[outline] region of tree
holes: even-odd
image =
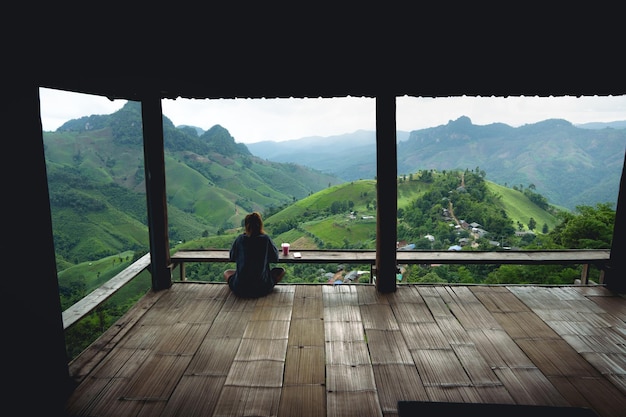
[[[595,249],[610,248],[613,235],[613,230],[615,219],[615,212],[609,203],[599,203],[594,207],[582,205],[576,208],[576,213],[561,213],[562,222],[553,229],[549,234],[554,243],[563,247],[573,249]]]

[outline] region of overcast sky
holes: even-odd
[[[212,100],[166,99],[162,101],[163,113],[176,125],[191,125],[207,130],[217,124],[227,129],[238,143],[252,143],[266,140],[281,141],[313,136],[329,136],[363,130],[375,130],[375,99],[347,97],[335,99],[252,99]],[[552,118],[561,118],[576,124],[592,122],[626,121],[626,96],[604,97],[466,97],[432,98],[398,97],[396,108],[397,114],[396,121],[398,130],[405,131],[434,127],[463,116],[469,117],[474,124],[480,125],[501,122],[515,127]],[[53,131],[69,120],[85,116],[110,114],[121,108],[127,101],[123,100],[111,101],[104,97],[41,88],[40,93],[43,131]]]

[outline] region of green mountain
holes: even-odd
[[[456,229],[450,227],[454,220],[444,218],[442,208],[448,208],[448,201],[452,201],[459,217],[469,223],[477,222],[486,228],[490,221],[495,230],[486,230],[485,239],[500,240],[504,235],[508,244],[522,240],[513,234],[522,225],[522,231],[529,231],[528,225],[532,217],[537,226],[535,232],[540,234],[544,225],[551,231],[559,222],[553,207],[540,207],[524,191],[511,189],[485,180],[478,173],[466,172],[464,176],[467,180],[466,190],[459,190],[462,174],[457,171],[438,173],[430,171],[399,178],[398,184],[399,238],[410,243],[421,242],[426,234],[435,236],[434,246],[417,247],[423,249],[446,249],[467,234],[457,234]],[[376,234],[376,182],[372,180],[360,180],[329,187],[295,202],[269,215],[265,220],[266,228],[276,242],[289,241],[294,249],[374,249]],[[181,244],[177,249],[209,248],[228,249],[238,231],[233,231],[229,234],[203,238]],[[416,214],[417,209],[422,212],[423,218]],[[492,250],[488,243],[483,249]],[[443,194],[446,202],[441,204]]]
[[[532,185],[553,204],[573,210],[578,205],[591,205],[608,202],[616,205],[626,146],[626,128],[616,122],[602,128],[578,127],[565,120],[554,119],[515,128],[504,124],[474,125],[468,117],[461,117],[448,124],[410,132],[407,139],[404,132],[398,132],[398,171],[400,175],[430,169],[444,170],[457,169],[462,170],[479,168],[487,173],[490,181],[510,187]],[[297,161],[318,170],[336,175],[347,181],[376,177],[376,158],[374,132],[357,131],[352,134],[330,138],[331,142],[317,140],[314,145],[306,138],[277,144],[262,142],[247,145],[254,154],[276,162]],[[347,144],[339,148],[338,143]]]
[[[227,247],[246,213],[255,210],[265,213],[266,225],[276,239],[292,242],[297,248],[375,248],[376,214],[376,182],[368,179],[345,183],[336,177],[294,163],[274,162],[254,156],[245,144],[237,144],[227,130],[218,124],[205,132],[190,126],[176,127],[164,116],[164,137],[170,243],[176,247]],[[109,115],[94,115],[69,121],[56,131],[44,133],[51,203],[59,269],[128,251],[145,252],[148,246],[146,218],[140,103],[129,102],[121,110]],[[466,210],[466,221],[492,225],[503,236],[502,226],[494,222],[505,211],[511,229],[527,228],[531,217],[539,229],[545,224],[550,230],[558,222],[548,207],[536,205],[519,187],[507,187],[485,180],[486,189],[480,192],[494,196],[481,210]],[[458,187],[458,175],[429,169],[412,171],[398,179],[399,234],[407,238],[436,233],[438,212],[423,218],[413,212],[417,200],[424,196],[432,197],[435,180],[440,177],[449,182],[436,187],[447,187],[445,194]],[[483,164],[466,169],[468,179],[487,175]],[[459,119],[456,124],[449,124],[450,131],[475,128],[469,120]],[[422,206],[422,211],[446,209],[440,201]],[[413,132],[410,138],[399,143],[402,148],[421,138]],[[449,134],[446,140],[465,142],[472,140]],[[399,160],[406,161],[412,153],[399,151]],[[514,129],[504,125],[490,126],[495,131]],[[424,141],[439,143],[433,133]],[[467,205],[461,194],[458,210]],[[429,146],[423,146],[421,156],[432,158],[425,150]],[[402,213],[413,216],[411,221],[400,218]],[[452,242],[457,238],[449,236],[441,241]]]
[[[140,103],[129,102],[121,110],[109,115],[94,115],[69,121],[54,132],[44,132],[44,140],[57,256],[61,265],[97,259],[127,250],[146,251],[148,246],[146,215]],[[252,155],[245,145],[236,143],[227,130],[218,125],[199,135],[196,129],[189,127],[176,128],[168,118],[163,118],[170,241],[174,243],[220,232],[239,225],[246,213],[253,210],[263,211],[290,203],[329,186],[343,182],[334,176],[295,164],[270,162]]]

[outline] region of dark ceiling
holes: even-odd
[[[192,7],[168,3],[143,9],[110,5],[76,6],[55,3],[26,9],[20,22],[13,13],[9,18],[13,24],[4,55],[4,66],[20,77],[26,74],[39,86],[134,100],[155,95],[168,98],[315,97],[402,95],[425,96],[626,95],[626,81],[621,57],[624,38],[620,10],[587,6],[578,10],[573,5],[553,10],[510,4],[500,10],[492,7],[482,10],[474,4],[452,6],[446,3],[436,7],[423,3],[399,7],[392,2],[364,4],[354,7],[303,2],[296,5],[242,4],[223,2]]]

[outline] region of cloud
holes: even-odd
[[[281,141],[312,136],[331,136],[362,130],[375,130],[375,98],[345,97],[330,99],[298,98],[280,99],[231,99],[209,100],[188,99],[162,100],[163,114],[176,125],[192,125],[206,130],[218,124],[227,129],[238,143],[251,143],[268,140]],[[505,123],[515,127],[554,118],[561,118],[576,124],[591,122],[606,122],[626,120],[626,96],[586,97],[463,97],[442,98],[398,97],[396,103],[397,116],[396,121],[398,130],[407,131],[438,126],[463,116],[469,117],[474,124],[484,125],[496,122]],[[74,93],[40,88],[42,123],[43,130],[53,131],[69,120],[96,114],[110,114],[121,108],[127,101],[123,100],[111,101],[104,97]]]
[[[44,131],[54,131],[66,122],[73,119],[77,119],[85,116],[110,114],[120,109],[128,101],[124,100],[116,100],[112,101],[105,97],[50,89],[44,88],[40,88],[40,103],[42,119],[42,127]]]
[[[218,100],[194,100],[180,99],[163,101],[163,112],[175,125],[189,124],[206,129],[218,124],[227,129],[237,142],[249,143],[269,140],[278,141],[301,138],[307,136],[328,136],[353,132],[360,129],[375,130],[375,99],[346,97],[334,99],[240,99]]]

